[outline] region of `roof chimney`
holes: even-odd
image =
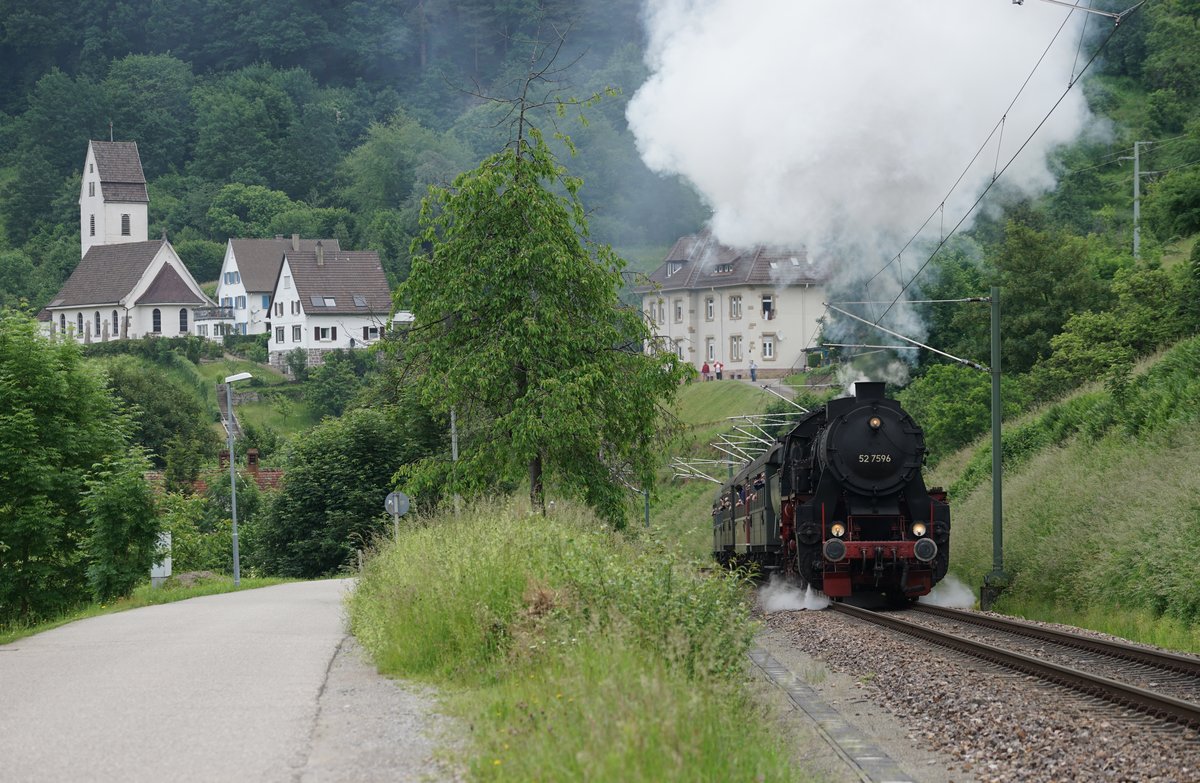
[[[295,253],[299,251],[299,238],[300,238],[298,233],[293,233],[291,237],[292,249]]]
[[[319,240],[318,240],[315,247],[316,253],[316,259],[318,267],[323,266],[324,262],[324,252],[323,243]]]

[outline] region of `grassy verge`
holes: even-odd
[[[159,588],[151,588],[148,583],[136,588],[131,596],[106,604],[95,603],[86,605],[53,620],[31,625],[0,626],[0,646],[7,643],[83,619],[148,606],[175,602],[191,598],[270,586],[295,580],[279,578],[243,578],[239,587],[234,587],[232,577],[218,576],[187,587],[169,584]]]
[[[473,727],[468,763],[474,777],[485,780],[630,780],[793,780],[792,760],[742,689],[746,653],[753,635],[742,582],[728,574],[700,575],[683,556],[647,537],[640,541],[602,530],[591,515],[561,504],[551,517],[531,516],[505,502],[411,527],[372,558],[349,604],[351,628],[385,673],[433,682],[454,693],[448,706]]]
[[[996,609],[1039,619],[1074,624],[1180,650],[1200,652],[1200,474],[1194,468],[1200,460],[1200,435],[1194,425],[1200,417],[1200,337],[1181,342],[1139,375],[1119,387],[1093,390],[1052,406],[1005,432],[1004,560],[1012,582]],[[952,570],[969,584],[978,585],[991,567],[992,529],[990,484],[983,479],[988,447],[983,445],[951,485],[954,520]],[[942,464],[934,472],[944,476]]]

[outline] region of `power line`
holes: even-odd
[[[1070,83],[1039,123],[1030,133],[1014,154],[986,187],[977,199],[954,226],[947,237],[942,238],[929,256],[901,289],[883,313],[873,323],[877,326],[882,321],[937,254],[945,245],[947,241],[975,211],[998,180],[1017,158],[1038,132],[1078,82],[1077,78]],[[1110,32],[1081,70],[1079,76],[1084,75],[1112,39],[1124,17],[1141,6],[1145,0],[1119,15]]]

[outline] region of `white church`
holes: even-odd
[[[80,195],[81,261],[64,285],[38,317],[44,331],[66,335],[84,343],[155,336],[173,337],[194,334],[216,339],[229,316],[202,291],[165,236],[156,240],[148,240],[148,194],[136,142],[90,141],[84,166]]]

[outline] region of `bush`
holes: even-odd
[[[100,602],[129,595],[137,584],[147,579],[151,567],[156,558],[159,529],[154,497],[144,475],[150,465],[145,458],[136,452],[110,461],[88,478],[81,505],[90,522],[90,531],[85,544],[88,560],[87,577],[94,598]]]

